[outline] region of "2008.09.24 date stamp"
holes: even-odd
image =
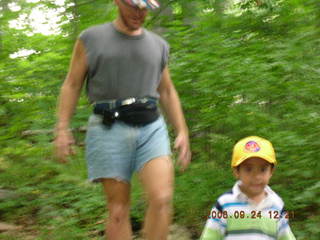
[[[237,219],[252,218],[250,219],[261,218],[263,216],[261,211],[256,211],[254,210],[249,213],[247,213],[244,211],[235,211],[231,214],[230,214],[226,211],[211,211],[207,218],[212,219],[225,219],[230,218]],[[283,212],[272,210],[274,211],[269,211],[263,215],[265,216],[263,217],[268,217],[272,219],[276,219],[285,218],[289,219],[290,218],[294,218],[294,211],[287,211]]]

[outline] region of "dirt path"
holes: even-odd
[[[170,234],[168,238],[168,240],[192,240],[191,234],[188,230],[187,228],[174,224],[170,227]],[[135,236],[134,240],[143,240],[142,238],[136,237]]]
[[[33,232],[26,229],[22,226],[20,226],[9,224],[4,222],[0,222],[0,240],[13,240],[17,239],[30,240],[34,240],[36,237],[36,233]]]
[[[30,231],[21,226],[12,225],[7,223],[1,222],[0,223],[0,240],[15,240],[19,239],[28,240],[33,240],[37,238],[37,234]],[[170,234],[168,238],[168,240],[192,240],[191,235],[188,230],[187,228],[179,226],[175,224],[170,227]],[[141,238],[136,236],[132,239],[135,240],[144,240]],[[103,237],[102,237],[98,239],[103,239]]]

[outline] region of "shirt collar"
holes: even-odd
[[[234,185],[232,189],[232,191],[234,195],[238,200],[248,202],[252,204],[254,204],[250,200],[245,193],[242,192],[240,188],[241,182],[239,179]],[[263,206],[265,207],[271,205],[272,205],[273,201],[272,197],[273,193],[273,192],[269,186],[266,186],[264,189],[264,190],[267,194],[267,195],[258,205],[258,206],[263,207]]]
[[[239,179],[234,185],[232,189],[232,191],[235,196],[235,197],[239,199],[242,195],[244,195],[241,190],[239,186],[241,185],[241,181]]]

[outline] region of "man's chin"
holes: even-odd
[[[127,27],[128,29],[133,31],[138,30],[142,27],[143,23],[134,23],[130,24],[127,24]]]
[[[140,29],[141,27],[141,25],[137,26],[127,26],[127,28],[131,31],[135,31]]]

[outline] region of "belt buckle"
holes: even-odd
[[[136,102],[136,99],[134,98],[130,98],[123,100],[121,104],[122,105],[129,105]]]
[[[140,102],[143,103],[143,104],[148,102],[150,100],[147,98],[144,98],[140,99]]]

